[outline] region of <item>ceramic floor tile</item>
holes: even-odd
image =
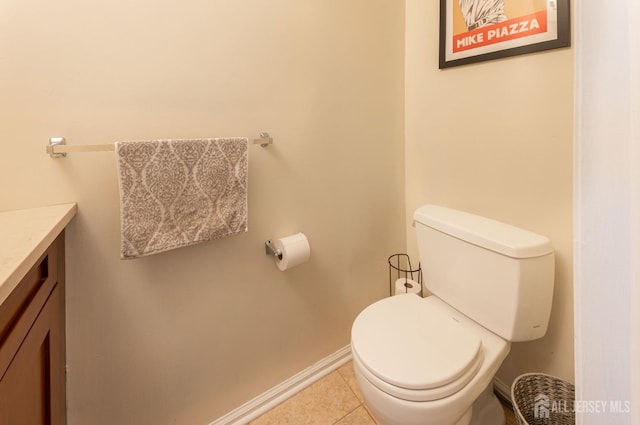
[[[376,423],[371,417],[362,405],[356,409],[345,417],[336,423],[335,425],[376,425]]]
[[[360,403],[339,373],[335,371],[310,386],[257,419],[251,422],[252,425],[332,425],[358,407]]]
[[[281,404],[250,423],[250,425],[376,425],[375,421],[364,405],[362,395],[356,380],[352,362],[349,362]],[[506,417],[506,425],[518,425],[513,412],[509,406],[502,402]]]
[[[352,360],[338,369],[338,371],[344,379],[355,394],[359,401],[362,402],[364,401],[361,391],[357,383],[354,370]]]

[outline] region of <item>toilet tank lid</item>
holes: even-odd
[[[473,244],[514,258],[529,258],[542,256],[554,252],[551,242],[547,237],[510,225],[494,220],[457,210],[435,205],[424,205],[416,210],[414,214],[414,221]]]

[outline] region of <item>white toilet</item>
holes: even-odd
[[[433,295],[422,298],[414,294],[403,294],[378,301],[362,311],[354,321],[351,341],[354,369],[367,406],[380,425],[499,425],[505,422],[504,414],[493,392],[492,378],[509,352],[511,342],[535,340],[545,335],[551,308],[554,277],[554,255],[550,240],[537,234],[486,218],[434,205],[427,205],[417,209],[414,215],[420,260],[426,289]]]

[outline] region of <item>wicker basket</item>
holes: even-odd
[[[575,386],[554,376],[538,373],[530,373],[519,376],[513,383],[511,390],[511,395],[514,407],[514,411],[519,425],[571,425],[575,424],[574,404],[575,400]]]

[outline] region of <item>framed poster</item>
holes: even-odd
[[[570,25],[569,0],[440,0],[440,48],[439,69],[545,50],[570,46]]]

